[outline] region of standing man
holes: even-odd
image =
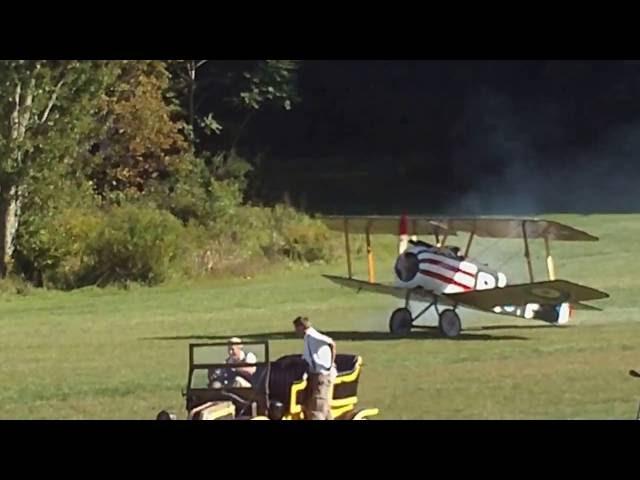
[[[332,420],[330,409],[331,391],[332,384],[336,374],[335,364],[336,350],[335,342],[329,337],[322,334],[312,327],[307,317],[297,317],[293,322],[296,333],[304,338],[304,349],[303,356],[309,367],[309,382],[307,404],[305,410],[305,418],[312,420]]]

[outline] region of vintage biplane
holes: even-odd
[[[597,237],[559,222],[532,218],[473,217],[469,218],[412,216],[327,216],[319,218],[331,229],[344,232],[348,277],[323,275],[339,285],[354,289],[390,295],[404,300],[404,306],[393,311],[389,320],[389,330],[394,334],[407,334],[413,327],[418,327],[414,322],[433,308],[437,314],[439,331],[446,337],[456,337],[462,330],[458,307],[529,319],[536,319],[557,325],[567,323],[574,309],[601,310],[583,302],[608,298],[607,293],[569,281],[556,279],[553,259],[550,250],[550,241],[598,241]],[[480,238],[492,238],[523,239],[525,256],[530,283],[509,284],[505,274],[469,257],[471,247],[475,237]],[[374,258],[370,237],[375,234],[399,234],[398,256],[394,266],[395,282],[391,284],[376,283]],[[350,243],[350,233],[364,233],[367,251],[368,277],[366,281],[353,278]],[[542,239],[545,246],[548,280],[535,282],[529,244],[532,239]],[[461,233],[468,234],[465,251],[447,244],[447,240]],[[428,305],[414,315],[410,309],[412,300]],[[433,244],[417,239],[426,235],[433,235],[435,240]]]

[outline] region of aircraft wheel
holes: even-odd
[[[461,321],[459,315],[452,309],[447,309],[440,312],[439,317],[439,330],[445,337],[450,338],[456,337],[460,334],[461,330]]]
[[[406,308],[398,308],[391,314],[389,322],[389,329],[392,334],[401,335],[406,335],[410,332],[413,321],[412,315],[410,310]]]

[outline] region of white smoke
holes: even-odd
[[[640,211],[640,195],[634,193],[640,177],[640,164],[635,157],[640,149],[640,125],[635,124],[617,128],[588,148],[566,149],[562,152],[546,153],[549,138],[558,122],[552,122],[548,115],[553,115],[553,108],[542,105],[538,111],[518,111],[507,97],[488,91],[471,99],[459,128],[458,138],[464,139],[455,150],[453,165],[464,172],[466,166],[471,173],[479,171],[478,165],[483,165],[484,174],[467,180],[471,189],[447,209],[449,214],[498,215],[533,215],[551,212],[558,213],[586,213]]]

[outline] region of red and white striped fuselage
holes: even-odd
[[[480,290],[506,286],[507,278],[505,274],[468,260],[457,255],[450,249],[424,245],[414,245],[407,249],[397,260],[395,270],[398,286],[409,288],[421,287],[439,294],[446,294],[457,293],[474,290]]]
[[[398,258],[395,265],[396,286],[411,289],[420,287],[437,295],[460,293],[475,290],[482,290],[505,287],[507,283],[506,275],[485,265],[471,261],[459,255],[453,250],[446,247],[442,248],[422,243],[410,245]],[[528,304],[519,306],[496,306],[493,312],[507,315],[528,318],[537,318],[554,323],[567,323],[569,316],[569,304],[558,305],[551,313],[537,304]]]

